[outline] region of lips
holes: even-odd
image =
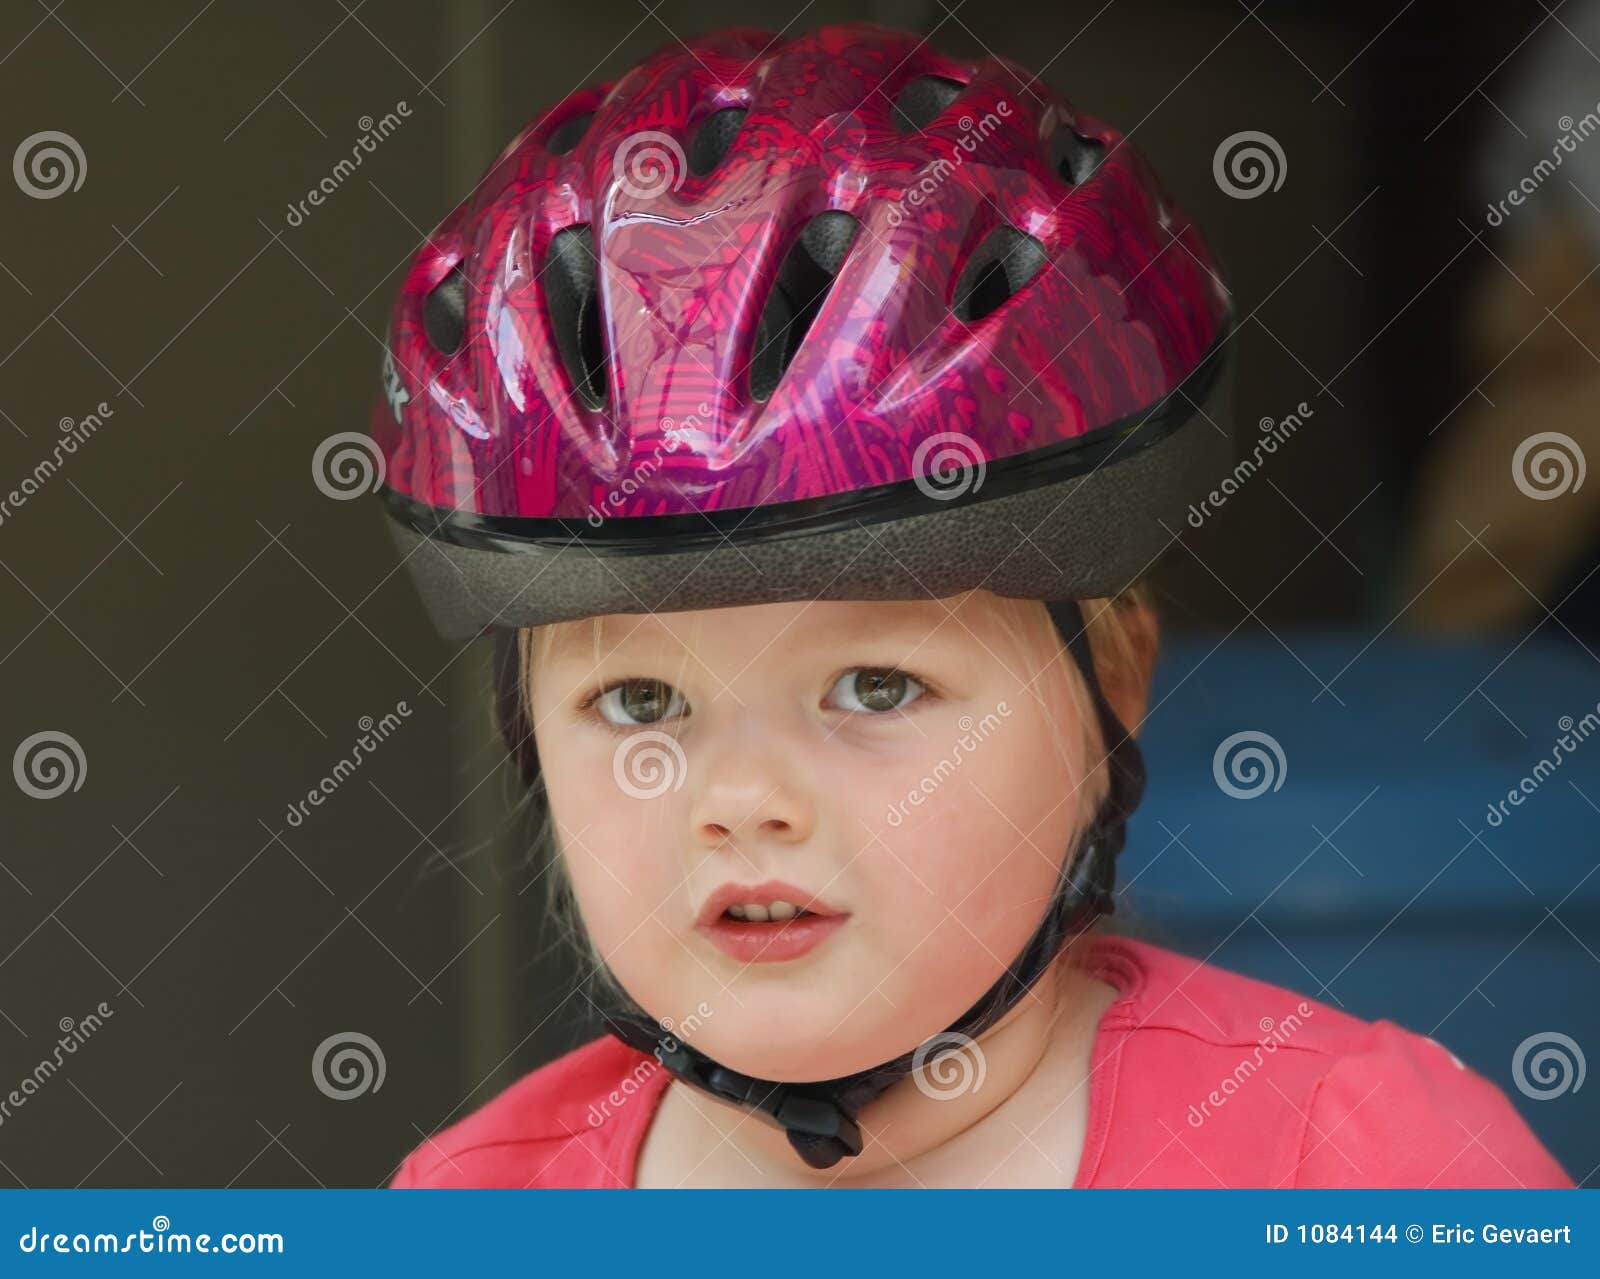
[[[786,962],[811,952],[839,930],[850,917],[808,891],[782,881],[769,881],[756,885],[724,884],[711,894],[697,917],[696,929],[728,956],[744,963]],[[777,914],[788,917],[770,918],[775,905]],[[788,913],[792,906],[798,913]]]

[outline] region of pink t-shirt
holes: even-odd
[[[1501,1091],[1435,1042],[1387,1021],[1365,1022],[1329,1006],[1150,944],[1116,936],[1095,938],[1085,966],[1120,992],[1098,1025],[1093,1051],[1087,1136],[1073,1187],[1572,1187],[1572,1180],[1535,1138]],[[403,1161],[391,1183],[395,1187],[632,1188],[639,1149],[671,1076],[653,1060],[607,1035],[535,1070],[474,1112],[425,1141]]]

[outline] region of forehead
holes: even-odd
[[[910,644],[965,641],[979,644],[1003,624],[997,604],[1010,603],[976,591],[948,599],[873,601],[809,601],[654,614],[618,614],[551,625],[544,645],[547,661],[587,660],[613,652],[692,650],[698,654],[713,649],[756,652],[761,650],[804,651],[867,640]]]

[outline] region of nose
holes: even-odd
[[[814,832],[816,810],[801,780],[797,760],[779,761],[770,741],[764,746],[748,739],[724,743],[705,763],[699,790],[691,802],[690,818],[697,843],[710,850],[732,841],[747,846],[764,840],[786,845],[802,842]]]

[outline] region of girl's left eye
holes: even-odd
[[[908,673],[899,670],[878,668],[854,668],[840,676],[830,690],[827,701],[830,706],[847,711],[875,713],[902,710],[926,692],[926,687]]]

